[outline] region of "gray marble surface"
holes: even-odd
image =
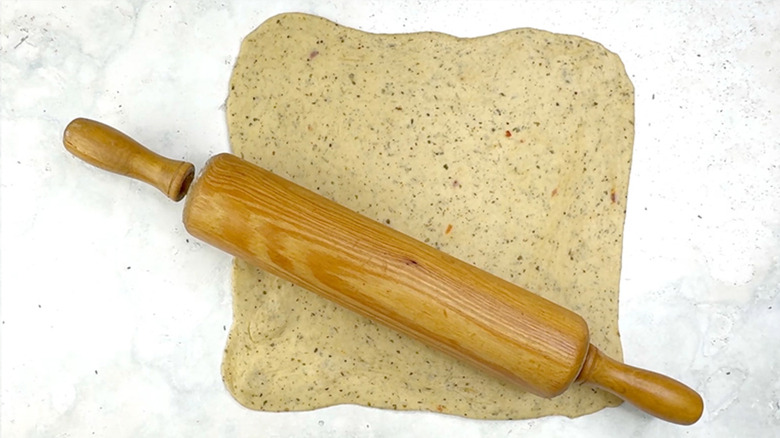
[[[780,183],[780,2],[752,2],[404,1],[133,1],[3,1],[0,5],[0,147],[0,433],[3,437],[282,436],[677,436],[681,437],[780,436]],[[370,32],[440,31],[460,36],[478,36],[523,26],[593,38],[621,56],[636,90],[636,135],[626,222],[621,286],[620,327],[627,362],[676,376],[703,394],[706,406],[702,420],[684,428],[656,420],[626,405],[576,419],[553,417],[527,421],[477,421],[429,413],[386,411],[345,405],[305,413],[260,413],[241,408],[222,386],[219,368],[230,319],[230,258],[187,235],[180,222],[180,208],[148,186],[91,168],[63,151],[61,132],[70,119],[84,115],[117,126],[161,153],[202,165],[210,154],[229,150],[223,107],[229,75],[243,36],[272,15],[289,11],[309,12]]]

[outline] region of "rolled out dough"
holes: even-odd
[[[270,19],[245,38],[234,68],[227,105],[230,140],[236,154],[346,206],[548,298],[583,315],[590,327],[593,343],[614,358],[622,358],[617,322],[622,236],[633,136],[633,88],[618,57],[598,44],[581,38],[523,28],[470,40],[437,33],[381,35],[345,28],[323,18],[300,14],[283,14]],[[223,375],[227,388],[240,403],[252,409],[272,411],[304,410],[345,403],[404,410],[427,410],[484,419],[518,419],[556,414],[578,416],[620,403],[613,396],[579,384],[553,400],[542,399],[493,378],[236,259],[234,273],[234,319],[224,357]]]

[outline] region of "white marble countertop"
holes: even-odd
[[[657,2],[323,1],[2,1],[0,48],[1,109],[0,202],[1,435],[5,437],[148,436],[610,436],[778,436],[780,428],[780,126],[780,2],[683,1]],[[351,27],[382,33],[434,30],[461,36],[478,36],[523,26],[593,38],[621,56],[636,90],[636,134],[626,222],[621,286],[620,327],[627,362],[675,376],[703,394],[706,406],[703,418],[690,428],[667,424],[625,405],[573,420],[558,416],[528,421],[477,421],[429,413],[385,411],[344,405],[305,413],[260,413],[241,408],[223,387],[219,367],[230,320],[230,257],[187,236],[180,222],[180,208],[146,185],[91,168],[63,151],[61,133],[68,121],[82,115],[112,124],[160,152],[202,165],[211,154],[229,150],[223,106],[229,75],[243,36],[274,14],[292,11],[314,13]]]

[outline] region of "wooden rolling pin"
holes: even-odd
[[[352,310],[516,384],[537,395],[549,398],[559,395],[575,382],[583,382],[607,390],[654,416],[679,424],[692,424],[700,418],[704,402],[694,390],[668,377],[613,361],[589,342],[588,326],[582,317],[533,293],[446,254],[228,153],[211,157],[193,187],[194,165],[163,158],[111,127],[86,119],[75,119],[64,131],[64,146],[76,156],[98,167],[147,182],[178,202],[189,191],[182,216],[185,227],[195,237]]]

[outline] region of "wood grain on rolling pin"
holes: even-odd
[[[184,222],[190,234],[305,288],[319,293],[344,306],[520,385],[539,396],[552,397],[566,390],[580,371],[589,343],[588,329],[583,319],[574,313],[502,279],[433,249],[401,233],[382,225],[232,155],[224,154],[212,158],[193,187],[185,205]]]

